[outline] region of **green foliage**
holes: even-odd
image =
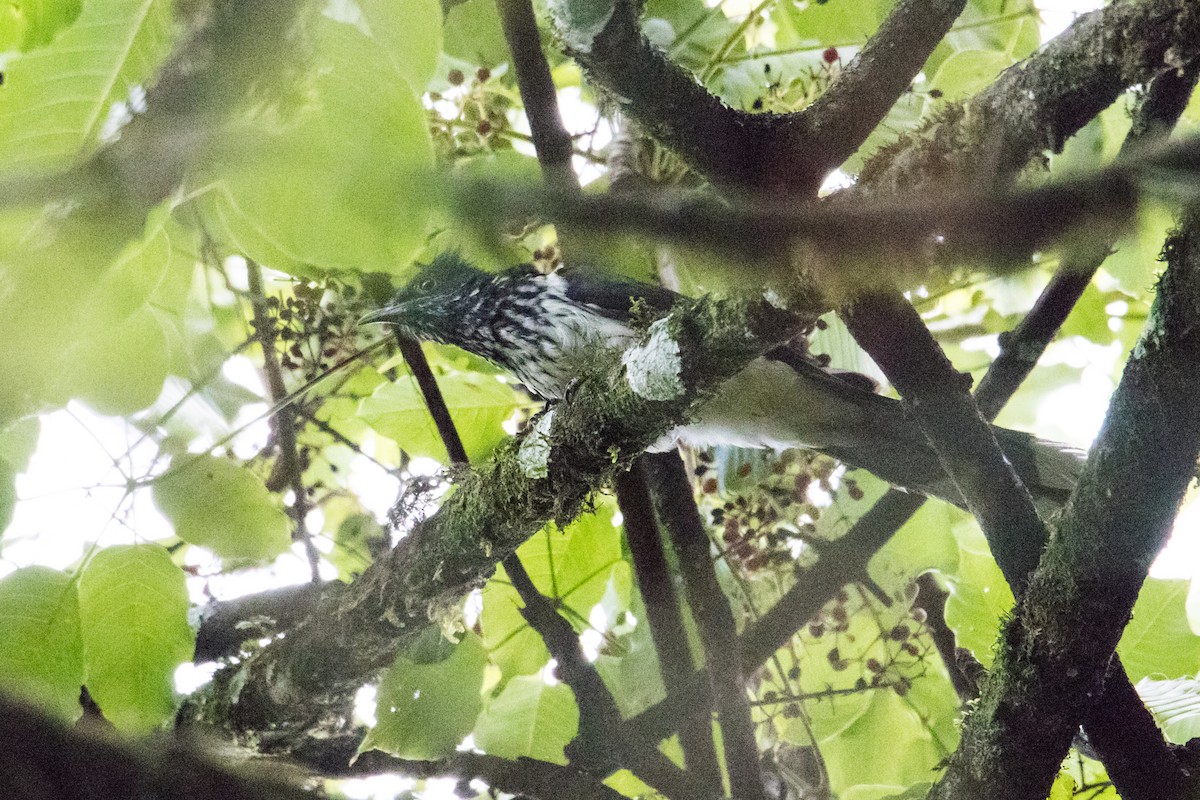
[[[33,566],[19,570],[0,580],[0,687],[37,701],[44,708],[65,720],[79,716],[79,692],[84,679],[84,663],[77,584],[74,578],[49,568]]]
[[[62,167],[98,144],[110,116],[121,111],[112,104],[126,101],[132,89],[149,81],[173,45],[175,30],[172,20],[172,4],[166,0],[108,0],[83,3],[78,19],[46,46],[26,53],[6,65],[3,88],[4,102],[0,106],[0,162],[8,173]],[[58,6],[64,19],[69,13],[70,2],[34,2],[29,6],[48,10]],[[50,33],[40,22],[37,29]]]
[[[549,269],[564,258],[552,228],[539,219],[502,229],[447,202],[443,186],[458,177],[527,184],[539,174],[494,0],[272,4],[273,13],[290,14],[286,36],[256,40],[238,5],[136,0],[15,0],[0,9],[0,341],[0,533],[22,501],[15,490],[37,443],[40,416],[77,401],[120,422],[129,447],[110,454],[125,493],[110,521],[79,532],[81,560],[75,574],[28,566],[0,578],[0,684],[68,720],[78,716],[81,684],[122,732],[145,732],[168,721],[176,706],[171,674],[193,648],[186,614],[237,569],[281,565],[303,516],[323,566],[352,581],[444,496],[446,475],[414,475],[411,458],[449,459],[413,377],[387,342],[348,368],[340,367],[381,336],[354,322],[437,253],[453,248],[492,269],[527,260]],[[930,570],[950,592],[944,619],[960,645],[988,664],[1012,596],[976,525],[964,511],[929,501],[866,567],[890,605],[856,586],[846,587],[759,669],[750,692],[760,745],[776,757],[807,753],[828,790],[846,800],[924,797],[932,772],[956,745],[960,708],[911,586]],[[562,762],[580,717],[570,688],[546,678],[550,656],[501,568],[479,591],[457,646],[435,633],[397,657],[378,685],[376,724],[362,745],[412,759],[443,759],[468,735],[489,754]],[[822,457],[724,449],[692,465],[716,568],[744,631],[819,564],[821,545],[844,534],[886,489],[881,481]],[[892,0],[753,3],[753,14],[702,0],[645,0],[644,33],[726,103],[754,112],[794,113],[822,95],[896,5]],[[517,550],[532,579],[580,634],[623,715],[634,716],[665,697],[664,677],[610,497],[596,497],[594,509],[566,527],[546,527]],[[1045,400],[1097,368],[1078,354],[1128,349],[1143,323],[1170,209],[1145,205],[1002,420],[1043,431]],[[982,89],[1041,43],[1031,0],[972,0],[906,94],[843,170],[853,176],[866,156]],[[1200,595],[1181,581],[1148,580],[1120,647],[1121,657],[1167,734],[1179,743],[1197,735],[1196,669],[1200,668]],[[1033,269],[995,279],[978,263],[907,288],[957,367],[980,376],[1000,335],[1021,321],[1059,259],[1047,252]],[[674,275],[684,293],[758,294],[794,284],[793,265],[747,267],[755,256],[584,231],[567,258],[641,281]],[[483,360],[432,344],[424,349],[472,462],[481,462],[540,406]],[[1126,106],[1105,111],[1048,162],[1057,178],[1114,158],[1129,126]],[[232,16],[185,61],[193,78],[156,107],[140,108],[207,13],[218,6]],[[285,399],[248,381],[277,363],[295,422],[297,474],[279,481],[282,416],[260,422]],[[634,136],[635,162],[650,180],[699,192],[702,181],[662,147]],[[574,63],[560,61],[541,3],[537,9],[557,85],[604,109]],[[870,363],[836,322],[812,340],[839,367],[871,371]],[[183,545],[110,545],[158,536],[135,511],[148,493]],[[580,161],[608,183],[604,137],[573,137]],[[1054,799],[1105,778],[1090,761],[1056,781]],[[560,2],[591,33],[608,17],[611,3]],[[264,360],[256,306],[278,333],[273,359]],[[650,791],[635,775],[621,771],[607,781],[629,795]],[[693,617],[685,606],[683,636],[702,665]],[[16,542],[5,541],[5,570],[28,562]],[[399,491],[394,531],[375,515]],[[246,282],[246,259],[263,269],[261,296]],[[221,562],[196,568],[191,544],[211,551]],[[1200,125],[1200,101],[1194,101],[1183,124]],[[196,576],[190,600],[180,564]]]
[[[274,501],[260,479],[248,470],[226,459],[199,455],[176,457],[167,473],[154,482],[154,502],[174,526],[176,535],[188,543],[208,548],[223,558],[260,560],[276,556],[289,547],[291,523]]]
[[[201,205],[209,229],[226,237],[234,249],[262,263],[302,276],[314,277],[331,270],[391,271],[406,265],[422,244],[429,203],[428,174],[432,159],[425,114],[406,79],[418,79],[432,69],[424,60],[399,71],[389,47],[395,42],[373,40],[352,25],[323,18],[316,29],[319,57],[307,105],[281,121],[273,109],[233,125],[217,148]],[[433,23],[421,22],[417,7],[407,4],[418,24],[433,29]]]
[[[82,7],[82,0],[23,0],[7,3],[0,13],[0,52],[15,48],[24,51],[47,45],[65,28],[71,25],[79,17]]]
[[[480,695],[487,655],[478,637],[467,633],[456,646],[444,640],[422,648],[433,653],[411,653],[412,657],[399,656],[380,682],[377,692],[376,723],[362,743],[360,750],[380,749],[402,758],[430,760],[449,756],[474,726],[483,704]],[[440,637],[440,631],[432,627],[432,635]]]
[[[114,546],[98,551],[85,566],[79,580],[79,612],[88,689],[109,720],[121,731],[146,732],[167,720],[176,708],[172,674],[178,665],[191,657],[195,636],[186,622],[189,604],[183,573],[164,549],[156,545]]]
[[[549,685],[539,676],[527,675],[512,678],[498,696],[487,703],[477,722],[474,732],[476,744],[487,753],[509,759],[528,757],[559,764],[567,763],[562,749],[576,736],[579,714],[571,689],[562,684]]]
[[[517,553],[538,590],[562,604],[561,608],[580,631],[587,626],[592,608],[606,598],[610,601],[611,619],[627,608],[631,581],[629,566],[623,557],[618,529],[611,524],[615,507],[611,502],[600,504],[592,513],[584,514],[560,532],[554,525],[544,529],[522,545]],[[480,620],[484,642],[492,662],[499,667],[504,678],[534,673],[546,665],[549,656],[539,635],[529,627],[520,613],[521,601],[501,567],[483,589],[483,609]]]
[[[529,401],[512,387],[497,380],[493,377],[472,372],[454,372],[441,376],[439,387],[471,461],[486,457],[505,436],[502,424],[518,410],[531,408]],[[357,416],[381,434],[393,440],[410,455],[433,458],[448,464],[447,453],[415,379],[410,374],[393,382],[380,384],[373,394],[361,402]]]

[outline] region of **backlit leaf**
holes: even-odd
[[[86,685],[108,720],[121,730],[136,733],[148,731],[168,719],[176,706],[172,677],[177,666],[191,657],[195,637],[187,621],[188,599],[184,575],[164,548],[156,545],[111,546],[96,553],[83,570],[79,585],[80,618],[86,669]]]
[[[172,523],[178,536],[186,542],[208,548],[223,558],[258,559],[270,558],[286,550],[290,544],[290,520],[274,501],[260,478],[245,468],[229,460],[203,455],[189,455],[176,458],[167,473],[154,482],[154,503]]]

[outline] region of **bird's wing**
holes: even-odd
[[[565,290],[567,297],[571,300],[589,305],[600,315],[627,322],[634,301],[640,301],[651,310],[661,313],[667,313],[682,296],[660,286],[631,282],[615,281],[582,268],[563,268],[558,272],[565,280]]]

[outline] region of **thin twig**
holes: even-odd
[[[286,404],[271,419],[278,456],[267,482],[268,488],[278,492],[285,486],[290,486],[294,497],[289,512],[294,524],[293,539],[302,542],[310,568],[310,581],[315,584],[320,582],[319,564],[320,558],[307,527],[308,499],[297,443],[298,418],[293,404]],[[276,347],[277,329],[265,294],[261,265],[247,257],[248,289],[252,307],[254,335],[262,347],[264,369],[270,401],[274,406],[289,396],[283,377]]]
[[[397,327],[394,331],[395,340],[418,385],[441,439],[447,451],[451,464],[465,467],[470,462],[455,425],[419,342]]]
[[[593,665],[586,660],[577,635],[567,620],[558,613],[551,602],[538,591],[515,553],[504,559],[503,565],[524,606],[520,612],[532,629],[538,632],[558,666],[558,674],[572,690],[579,708],[579,737],[570,748],[572,762],[601,773],[607,771],[613,755],[617,756],[617,763],[632,770],[666,797],[681,800],[708,796],[706,789],[659,752],[652,744],[633,737],[617,738],[615,734],[621,718],[616,702]]]

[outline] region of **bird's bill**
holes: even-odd
[[[367,314],[358,320],[358,325],[362,325],[376,323],[397,323],[402,317],[403,305],[389,305]]]

